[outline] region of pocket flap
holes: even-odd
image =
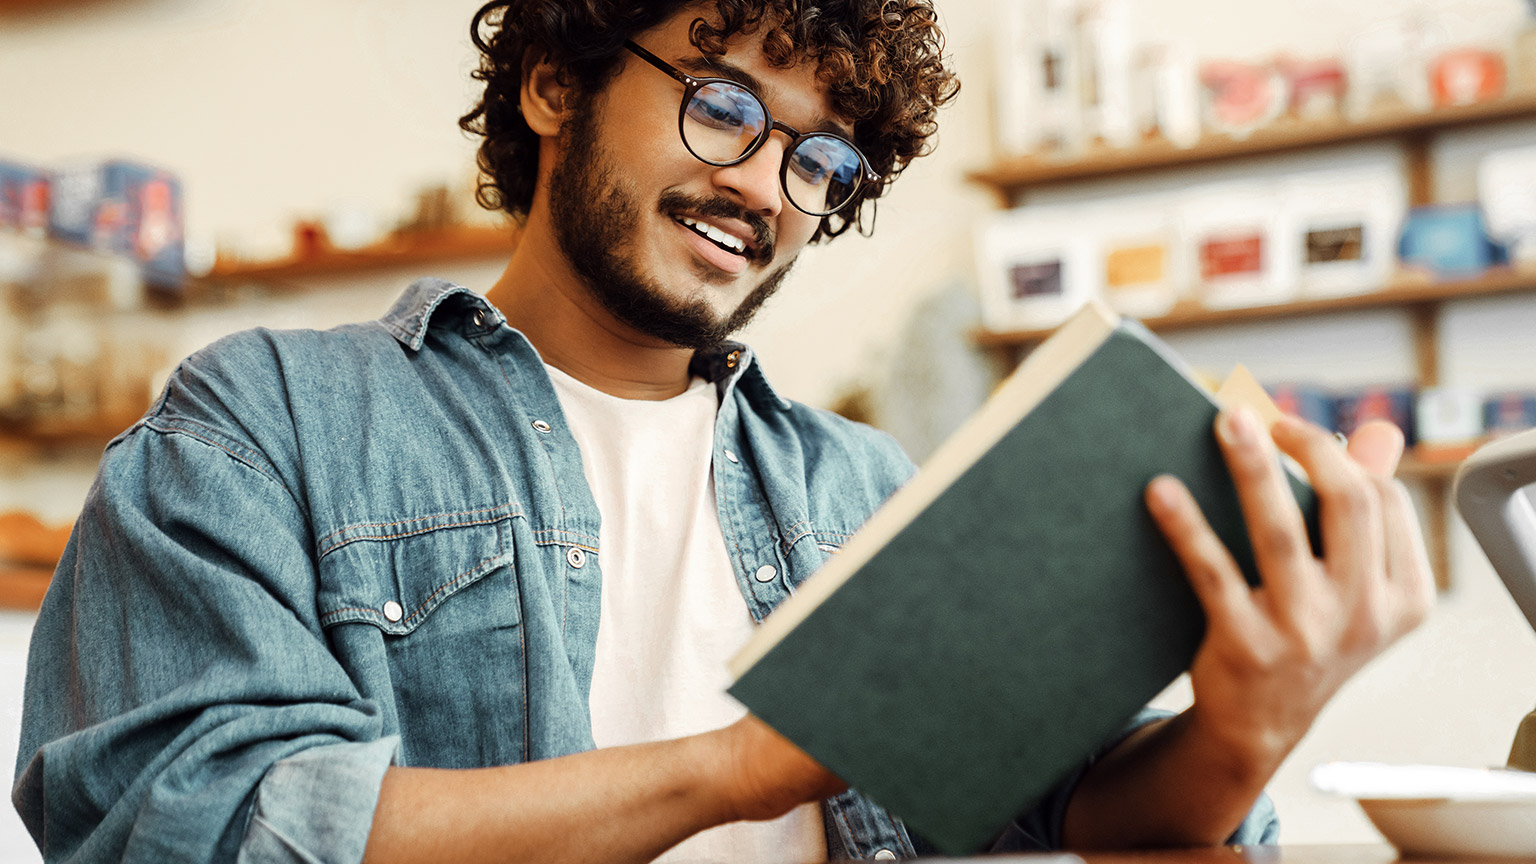
[[[319,621],[325,627],[351,622],[369,623],[392,635],[410,634],[439,606],[462,589],[513,563],[513,548],[508,517],[494,522],[438,527],[404,536],[371,537],[363,536],[332,548],[320,562]]]

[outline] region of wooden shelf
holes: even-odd
[[[1291,319],[1360,310],[1423,308],[1450,301],[1519,293],[1536,292],[1536,268],[1499,268],[1469,279],[1436,282],[1407,273],[1380,290],[1356,295],[1298,300],[1286,303],[1227,309],[1211,309],[1192,301],[1181,303],[1166,315],[1143,319],[1142,323],[1154,331],[1165,332],[1234,323]],[[978,331],[974,337],[979,345],[991,348],[1019,348],[1038,342],[1053,332],[1054,327],[1005,331]]]
[[[1243,139],[1210,135],[1192,147],[1182,148],[1161,140],[1130,148],[1117,149],[1102,145],[1083,153],[1028,155],[1005,159],[988,168],[967,173],[968,179],[1011,194],[1032,186],[1064,183],[1130,173],[1197,165],[1255,156],[1285,153],[1365,141],[1422,136],[1447,129],[1509,120],[1536,119],[1536,93],[1523,93],[1488,102],[1424,112],[1401,111],[1385,112],[1356,123],[1283,121],[1258,130]]]
[[[511,256],[516,244],[516,229],[510,226],[500,227],[468,227],[429,232],[403,233],[375,246],[356,250],[331,250],[280,261],[220,263],[204,280],[210,282],[242,281],[276,283],[296,278],[338,275],[412,266],[444,261]]]

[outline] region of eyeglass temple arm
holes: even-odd
[[[687,86],[694,86],[698,80],[684,73],[632,41],[626,40],[625,47],[645,61]]]

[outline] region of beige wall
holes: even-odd
[[[130,154],[171,167],[185,178],[191,233],[256,250],[280,248],[292,219],[354,205],[396,214],[421,183],[462,180],[474,149],[454,123],[472,98],[467,22],[477,0],[270,0],[261,4],[191,0],[116,0],[54,17],[0,20],[0,78],[7,94],[0,115],[0,153],[49,165],[77,157]],[[783,392],[822,405],[848,386],[877,382],[903,347],[897,340],[914,308],[933,290],[972,279],[970,237],[979,217],[995,205],[990,195],[963,182],[962,172],[986,162],[991,152],[990,27],[995,0],[939,0],[965,89],[943,118],[938,151],[911,169],[882,205],[875,239],[849,237],[807,254],[797,275],[747,333]],[[1500,762],[1519,716],[1536,701],[1536,644],[1467,536],[1456,532],[1454,587],[1431,622],[1347,688],[1273,785],[1291,842],[1358,840],[1373,836],[1351,803],[1327,801],[1307,791],[1305,771],[1324,759],[1374,759],[1480,765]],[[1522,12],[1519,0],[1406,3],[1389,0],[1137,0],[1138,31],[1186,40],[1204,56],[1264,57],[1282,48],[1309,55],[1336,50],[1353,29],[1393,9],[1448,12],[1467,36],[1507,31]],[[1220,368],[1241,357],[1260,373],[1346,383],[1407,378],[1412,368],[1405,321],[1389,312],[1286,325],[1226,328],[1176,340],[1197,363]],[[1536,386],[1536,312],[1529,298],[1463,304],[1446,317],[1445,375],[1449,381]],[[412,273],[352,281],[314,298],[202,313],[170,326],[165,338],[184,352],[230,329],[258,323],[320,325],[376,315]],[[0,470],[0,509],[26,504],[63,519],[77,508],[92,469],[85,465],[46,471]],[[0,621],[0,710],[0,734],[13,743],[20,649],[29,621],[17,615]],[[1445,196],[1467,197],[1472,157],[1491,142],[1530,134],[1522,127],[1461,135],[1442,148]],[[431,269],[477,288],[488,287],[498,268],[491,262]],[[36,859],[17,847],[15,817],[0,811],[0,862]],[[1282,163],[1241,170],[1284,171]]]

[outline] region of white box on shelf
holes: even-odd
[[[1536,263],[1536,146],[1496,150],[1484,157],[1478,167],[1478,192],[1489,233],[1494,239],[1508,245],[1513,259],[1521,263]]]
[[[1185,242],[1186,265],[1196,286],[1193,293],[1210,308],[1231,308],[1272,304],[1292,300],[1296,296],[1295,271],[1291,261],[1282,253],[1284,221],[1281,217],[1280,191],[1273,183],[1250,183],[1209,184],[1190,190],[1180,207],[1179,231]]]
[[[1284,184],[1283,218],[1286,224],[1282,254],[1293,263],[1300,295],[1320,297],[1364,293],[1381,289],[1389,280],[1395,267],[1396,245],[1408,207],[1408,196],[1402,173],[1393,166],[1368,166],[1346,170],[1309,172],[1289,177]]]
[[[1483,415],[1484,394],[1480,391],[1462,387],[1434,387],[1421,390],[1418,394],[1415,411],[1416,432],[1419,444],[1431,446],[1449,446],[1470,444],[1480,438],[1484,432]]]
[[[1089,137],[1097,137],[1113,147],[1123,148],[1133,146],[1138,139],[1132,92],[1132,67],[1135,51],[1128,0],[1091,0],[1084,7],[1079,18],[1079,41],[1085,73],[1091,76],[1092,86],[1085,89],[1088,101],[1085,107],[1091,127]]]
[[[977,239],[977,261],[984,326],[997,331],[1051,327],[1062,322],[1096,294],[1093,289],[1094,244],[1085,232],[1080,208],[1037,205],[997,213],[984,224]]]
[[[994,61],[995,79],[994,100],[998,147],[1005,156],[1031,153],[1040,146],[1040,127],[1038,121],[1038,70],[1041,41],[1039,10],[1043,8],[1040,0],[1001,0],[994,40]]]
[[[995,40],[994,63],[997,74],[995,96],[998,143],[1004,154],[1014,155],[1046,151],[1068,154],[1080,152],[1084,146],[1084,113],[1081,99],[1082,73],[1077,34],[1079,0],[1002,0]]]
[[[1175,212],[1175,201],[1167,195],[1138,195],[1101,200],[1084,208],[1082,223],[1095,235],[1092,243],[1095,259],[1090,289],[1101,296],[1119,313],[1133,317],[1154,317],[1167,313],[1184,294],[1188,286]]]

